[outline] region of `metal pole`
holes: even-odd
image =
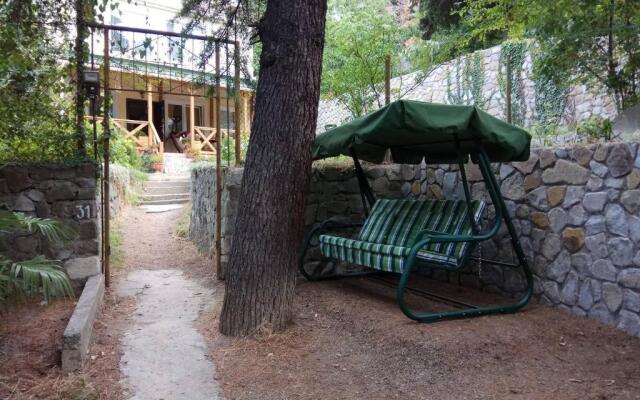
[[[103,261],[103,271],[105,278],[105,284],[108,288],[110,284],[110,204],[110,185],[109,181],[110,177],[110,173],[109,164],[110,160],[109,147],[110,136],[109,119],[109,107],[110,103],[109,82],[110,76],[109,72],[110,68],[109,61],[109,29],[104,29],[104,57],[103,61],[104,69],[104,98],[103,139],[103,150],[104,154],[103,159],[104,164],[103,183],[103,224],[104,228],[103,243],[104,248]]]
[[[390,98],[391,100],[390,91],[391,69],[391,63],[390,56],[388,55],[386,56],[385,57],[385,105],[386,105],[390,104]]]
[[[241,105],[240,100],[240,71],[239,67],[240,61],[239,42],[237,40],[234,45],[234,95],[235,99],[234,108],[235,112],[234,114],[235,136],[235,165],[238,166],[241,164],[241,141],[240,118],[240,111]]]
[[[215,251],[216,275],[219,280],[224,280],[224,272],[221,265],[221,249],[222,195],[222,185],[221,146],[221,122],[220,118],[221,104],[220,64],[220,47],[216,42],[215,49],[216,90],[216,143],[216,199],[215,218],[216,222],[215,237]]]

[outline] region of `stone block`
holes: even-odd
[[[565,247],[569,252],[574,253],[578,251],[583,247],[585,240],[585,236],[584,232],[582,228],[566,228],[562,233],[562,241]]]
[[[24,236],[16,237],[14,243],[15,246],[18,251],[29,254],[34,254],[38,251],[39,239],[34,235],[30,235],[28,236]]]
[[[561,300],[564,304],[571,306],[575,305],[577,303],[578,293],[578,276],[574,273],[569,273],[566,278],[561,290],[560,294]]]
[[[603,178],[607,175],[608,171],[606,165],[600,163],[595,161],[591,161],[589,164],[590,169],[592,173],[601,178]]]
[[[577,164],[562,159],[557,161],[553,168],[545,170],[542,175],[542,179],[544,183],[549,184],[565,183],[575,185],[581,185],[586,183],[589,178],[589,171],[585,168]]]
[[[640,170],[638,169],[634,169],[626,178],[626,185],[627,189],[635,189],[639,187],[640,185]]]
[[[13,192],[19,192],[29,188],[32,186],[32,182],[29,176],[27,169],[20,166],[14,165],[4,165],[0,170],[0,176],[4,178],[5,182],[9,189]]]
[[[96,221],[93,220],[89,221],[82,221],[78,223],[78,231],[80,239],[93,239],[98,237],[98,230],[97,226]]]
[[[585,224],[585,229],[588,236],[594,235],[605,232],[606,228],[604,216],[600,215],[594,215],[589,217]]]
[[[612,176],[616,178],[624,176],[630,172],[633,166],[634,161],[629,148],[629,145],[625,143],[616,143],[611,146],[609,153],[606,159],[606,164]]]
[[[620,200],[621,203],[628,212],[632,214],[637,214],[640,210],[640,190],[629,190],[622,193]]]
[[[592,276],[600,280],[608,281],[613,282],[616,280],[617,270],[613,265],[610,260],[603,259],[599,259],[594,262],[591,266],[590,271]]]
[[[565,201],[566,186],[555,186],[547,188],[547,199],[551,207],[555,207]]]
[[[602,258],[607,258],[609,252],[606,240],[606,234],[600,233],[595,235],[586,237],[585,242],[586,247],[591,254],[594,259]]]
[[[537,209],[541,211],[545,211],[549,209],[549,204],[547,196],[547,191],[545,187],[538,187],[537,189],[533,190],[526,195],[526,200],[528,204]]]
[[[595,175],[591,175],[586,185],[587,190],[590,191],[597,191],[602,189],[604,185],[604,183],[603,179]]]
[[[544,169],[549,167],[553,165],[556,161],[556,156],[553,150],[548,149],[544,149],[540,152],[539,159],[540,168]]]
[[[571,255],[571,264],[581,276],[588,276],[588,268],[591,264],[593,260],[589,254],[585,252],[580,252]]]
[[[628,223],[629,229],[629,238],[635,242],[636,243],[640,243],[640,218],[635,216],[630,216],[629,219]]]
[[[552,304],[556,304],[560,303],[561,297],[560,299],[560,294],[559,287],[557,282],[551,281],[545,281],[542,285],[543,291],[543,295],[547,297]]]
[[[571,152],[571,158],[581,165],[586,166],[592,158],[593,152],[592,150],[585,146],[575,146]]]
[[[607,192],[595,192],[593,193],[589,193],[585,194],[582,203],[585,209],[590,212],[598,212],[602,211],[607,201]]]
[[[618,285],[614,283],[609,283],[607,282],[602,284],[602,294],[604,302],[608,309],[612,312],[617,312],[620,308],[622,304],[623,295],[622,289]]]
[[[631,240],[627,238],[615,237],[608,240],[608,246],[610,253],[610,258],[614,265],[622,267],[631,266],[634,255],[634,248],[633,244]]]
[[[601,162],[605,161],[608,155],[609,149],[609,145],[607,144],[600,144],[596,149],[593,156],[594,160]]]
[[[618,282],[623,286],[627,288],[633,289],[640,290],[640,268],[630,268],[622,271],[621,272],[618,278]]]
[[[73,372],[81,369],[85,360],[91,340],[93,324],[102,303],[104,292],[104,276],[100,274],[92,277],[88,279],[65,330],[63,336],[62,353],[61,358],[62,370],[65,372]]]
[[[593,306],[594,302],[593,286],[590,280],[584,280],[580,285],[578,300],[578,305],[583,309],[587,311]]]
[[[589,319],[594,319],[609,325],[615,325],[615,319],[612,313],[608,309],[604,303],[598,303],[593,306],[588,314]]]
[[[616,204],[610,204],[606,206],[605,213],[606,225],[609,232],[613,234],[623,236],[627,236],[629,229],[628,224],[628,220],[626,214],[624,210],[620,205]]]
[[[501,187],[501,192],[504,198],[511,200],[519,200],[524,197],[525,194],[523,178],[521,174],[514,174],[503,180]]]
[[[513,167],[517,169],[519,171],[524,174],[529,174],[533,171],[535,167],[538,162],[539,158],[535,153],[531,153],[530,157],[527,161],[521,162],[517,162],[513,163]]]
[[[49,181],[47,189],[46,194],[47,201],[51,202],[63,200],[75,200],[78,192],[78,187],[71,182],[67,181]]]
[[[35,202],[40,202],[44,201],[45,197],[44,193],[40,191],[35,189],[28,190],[25,194],[29,199]]]
[[[570,254],[566,251],[562,251],[553,262],[548,265],[546,275],[548,278],[558,282],[564,282],[566,274],[571,270],[571,259]]]
[[[583,207],[579,204],[572,207],[569,211],[569,224],[575,226],[582,226],[586,220],[587,216],[586,217],[586,212]]]
[[[19,194],[15,199],[11,207],[12,211],[23,212],[31,212],[36,211],[36,207],[35,203],[24,194]]]
[[[640,293],[634,291],[626,288],[623,292],[623,308],[640,314]]]
[[[568,213],[561,208],[557,207],[552,209],[548,214],[549,224],[552,230],[557,233],[560,233],[568,223]]]
[[[624,310],[620,312],[619,321],[617,327],[622,330],[631,335],[638,336],[640,335],[640,316],[628,311]]]
[[[541,183],[542,185],[541,173],[538,169],[532,173],[526,176],[524,179],[523,183],[525,192],[528,192],[536,188],[540,187]]]
[[[100,260],[98,256],[91,256],[87,257],[75,258],[65,262],[64,267],[71,280],[82,280],[95,275],[100,274],[101,270]]]

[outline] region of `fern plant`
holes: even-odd
[[[54,297],[72,297],[74,293],[68,276],[58,260],[50,260],[41,255],[29,260],[15,261],[4,255],[0,255],[0,308],[4,308],[7,303],[23,298],[40,294],[47,303]],[[59,242],[71,239],[76,233],[73,229],[57,220],[32,217],[22,213],[0,210],[0,238],[13,232],[21,230],[40,235],[50,242]]]

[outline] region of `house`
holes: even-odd
[[[217,121],[215,52],[212,43],[203,38],[214,36],[218,29],[214,24],[191,31],[192,37],[187,38],[159,32],[180,33],[187,22],[176,19],[181,3],[171,0],[151,0],[141,3],[122,2],[117,9],[105,12],[105,24],[114,27],[108,31],[109,45],[106,49],[104,30],[93,30],[88,40],[91,51],[89,67],[95,69],[102,68],[107,50],[109,58],[109,82],[112,104],[109,112],[111,120],[120,133],[133,140],[141,151],[178,152],[193,151],[207,154],[215,151],[215,129]],[[249,134],[254,93],[253,88],[252,53],[245,37],[229,37],[229,42],[220,44],[220,92],[219,119],[222,137]],[[235,70],[234,43],[239,43],[242,75],[238,75],[240,83],[239,95],[235,96]]]

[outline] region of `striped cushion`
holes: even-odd
[[[425,201],[381,199],[377,201],[363,227],[357,240],[343,238],[327,235],[320,235],[320,246],[322,254],[329,257],[386,271],[402,272],[404,260],[410,251],[410,247],[420,230],[427,229],[448,234],[459,235],[471,234],[472,230],[468,215],[468,208],[466,202],[461,200],[429,200]],[[426,263],[453,268],[461,264],[473,246],[467,242],[458,243],[434,243],[427,246],[418,253],[418,258]],[[474,220],[479,223],[485,204],[480,201],[472,201],[472,209]]]

